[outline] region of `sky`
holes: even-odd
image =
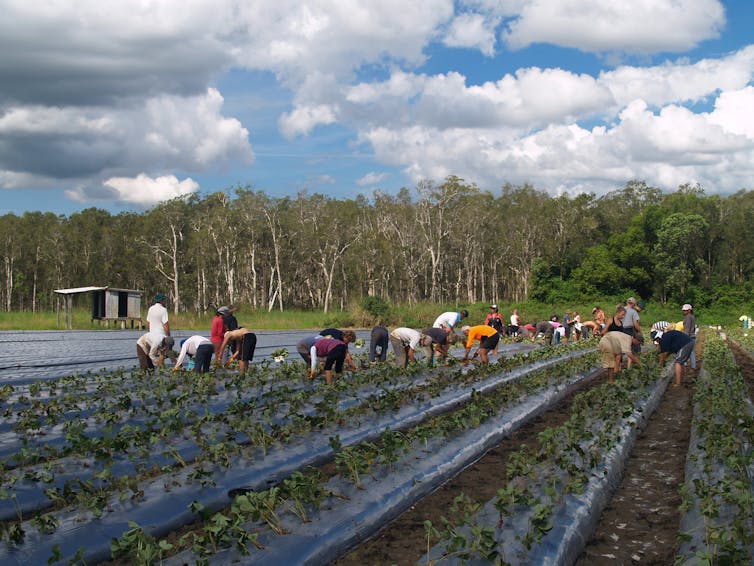
[[[114,212],[145,210],[169,198],[249,187],[280,197],[305,191],[341,198],[386,193],[455,175],[495,195],[506,184],[529,184],[552,195],[609,192],[637,179],[669,192],[686,183],[702,185],[707,194],[727,194],[754,187],[754,5],[750,0],[333,0],[75,0],[0,0],[0,214],[43,210],[65,215],[93,206]]]

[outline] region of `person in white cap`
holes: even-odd
[[[683,332],[686,334],[695,342],[696,334],[696,321],[695,316],[693,313],[693,306],[687,303],[682,306],[682,311],[684,315],[683,322]],[[695,344],[693,345],[689,360],[689,364],[692,369],[696,369]]]

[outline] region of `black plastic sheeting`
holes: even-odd
[[[99,519],[86,510],[52,512],[59,525],[51,534],[42,533],[34,523],[29,521],[22,523],[26,534],[23,544],[16,546],[0,546],[0,559],[3,563],[32,564],[44,563],[52,554],[53,547],[57,546],[63,561],[69,561],[83,547],[83,561],[94,563],[110,558],[110,539],[119,537],[130,528],[129,524],[132,520],[153,536],[159,537],[195,520],[196,516],[188,507],[193,501],[199,502],[209,511],[219,510],[231,502],[229,493],[240,488],[258,490],[274,485],[302,467],[324,463],[333,456],[328,437],[339,435],[344,446],[378,438],[385,428],[400,429],[415,425],[432,415],[447,411],[465,403],[472,391],[463,389],[404,407],[394,413],[363,420],[352,428],[334,428],[323,430],[280,446],[269,448],[266,455],[256,450],[254,459],[235,459],[229,468],[199,463],[139,484],[142,495],[137,501],[127,498],[121,501],[117,495],[110,497],[108,507]],[[548,367],[565,359],[583,356],[591,350],[579,350],[560,357],[491,376],[486,381],[476,385],[476,390],[487,390],[536,370]]]
[[[52,463],[53,481],[41,482],[24,479],[28,473],[33,477],[49,476],[48,463],[23,468],[23,478],[14,484],[14,499],[0,500],[0,520],[11,520],[21,515],[51,507],[53,503],[42,490],[53,488],[63,489],[67,483],[75,480],[90,481],[99,489],[105,483],[93,478],[106,467],[114,478],[135,474],[138,467],[166,466],[176,464],[176,454],[185,462],[190,463],[202,453],[194,441],[179,437],[167,440],[163,440],[152,446],[148,458],[136,457],[131,453],[118,454],[112,462],[104,462],[91,458],[68,457],[56,460]],[[339,409],[343,410],[374,394],[394,388],[404,388],[407,384],[405,380],[386,385],[365,385],[356,392],[339,401]],[[231,402],[240,401],[232,397],[238,392],[226,390],[216,396],[210,404],[203,407],[211,413],[219,413],[225,410]],[[61,424],[54,430],[45,434],[44,446],[62,447],[66,441]],[[20,449],[21,441],[17,437],[14,443],[11,439],[0,443],[0,454],[11,454]],[[267,383],[260,389],[246,392],[242,400],[250,401],[269,391],[271,383]],[[315,414],[316,395],[301,414],[305,416]],[[499,381],[494,378],[479,385],[484,390],[499,386]],[[429,373],[411,381],[414,386],[419,385],[432,377]],[[125,424],[133,425],[140,419],[128,419],[113,428],[113,433]],[[266,426],[268,430],[271,424],[282,424],[283,418],[278,415]],[[93,421],[90,429],[97,437],[100,424]],[[233,441],[242,443],[246,438],[239,433]],[[255,412],[267,405],[259,405],[248,410]],[[199,411],[200,406],[188,406],[185,411],[193,409]]]
[[[349,499],[334,498],[310,515],[311,521],[303,524],[295,517],[286,517],[286,527],[291,533],[278,537],[267,530],[260,535],[259,542],[265,546],[264,550],[253,550],[250,556],[244,557],[235,549],[228,549],[212,556],[212,564],[252,563],[258,565],[298,564],[303,565],[326,564],[375,534],[385,525],[463,470],[481,458],[484,454],[526,423],[547,411],[570,393],[579,382],[596,377],[602,370],[594,370],[586,374],[573,376],[565,382],[528,397],[515,407],[502,410],[496,418],[490,419],[452,439],[437,438],[430,440],[427,446],[417,446],[397,464],[393,470],[373,470],[372,474],[363,476],[362,489],[358,489],[350,482],[336,476],[327,484],[327,488]],[[197,559],[189,553],[184,553],[164,562],[168,565],[191,563]],[[249,530],[254,531],[254,525],[248,525]]]
[[[623,419],[617,430],[621,439],[605,456],[602,466],[595,470],[583,492],[577,495],[567,494],[552,519],[552,529],[528,552],[520,555],[521,543],[516,537],[522,537],[528,529],[529,517],[506,517],[506,525],[502,528],[496,528],[495,533],[498,548],[509,552],[502,558],[512,566],[532,564],[571,564],[575,563],[595,529],[603,510],[620,484],[627,461],[639,434],[660,402],[670,379],[670,371],[650,388],[629,417]],[[444,552],[444,544],[438,544],[430,550],[430,559],[450,565],[480,565],[490,563],[481,559],[462,560],[455,556],[441,557]],[[471,522],[475,524],[495,526],[498,522],[499,513],[494,506],[494,501],[488,501]],[[417,562],[417,566],[428,563],[426,558]]]
[[[680,531],[690,538],[681,543],[676,556],[683,558],[683,565],[694,565],[703,563],[701,558],[695,554],[699,550],[703,551],[708,547],[704,540],[706,530],[706,519],[700,510],[700,501],[695,495],[696,491],[694,486],[696,481],[706,482],[709,477],[722,478],[729,474],[724,465],[711,466],[705,462],[705,443],[696,424],[700,416],[699,407],[695,405],[685,470],[685,482],[691,501],[690,508],[681,514]],[[719,515],[713,520],[720,525],[729,522],[729,515],[724,506],[717,510]],[[754,495],[754,462],[745,469],[751,488],[752,495]],[[754,416],[754,405],[750,399],[744,399],[745,404],[744,409],[749,415]],[[700,371],[700,379],[713,379],[703,367]],[[749,555],[754,557],[754,547],[749,547]]]

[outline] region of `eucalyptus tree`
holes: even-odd
[[[145,233],[139,240],[151,251],[154,268],[170,286],[170,293],[174,311],[176,315],[182,307],[182,276],[190,273],[191,262],[193,258],[192,251],[188,247],[187,236],[191,230],[190,213],[197,199],[194,195],[187,197],[178,197],[159,204],[148,212]]]

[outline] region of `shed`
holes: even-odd
[[[89,286],[69,289],[56,289],[54,292],[62,296],[64,300],[64,306],[65,324],[67,328],[73,328],[73,296],[77,294],[91,293],[92,298],[91,305],[91,320],[104,321],[107,327],[111,321],[120,324],[122,328],[126,328],[126,324],[130,321],[130,327],[134,328],[135,322],[141,329],[143,325],[141,315],[141,299],[143,292],[138,290],[123,289],[108,287]],[[60,324],[60,306],[58,302],[57,317]]]

